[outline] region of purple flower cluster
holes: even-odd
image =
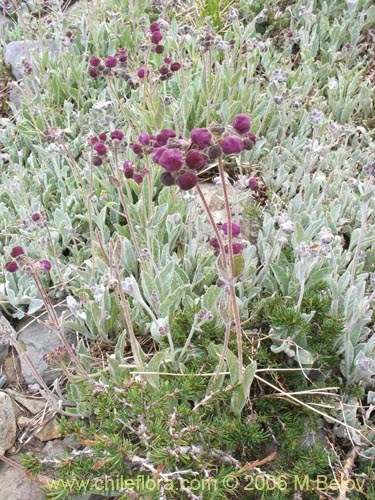
[[[242,243],[236,241],[232,243],[232,247],[233,255],[237,255],[241,253],[244,247]],[[237,238],[240,236],[241,230],[240,226],[236,223],[233,222],[231,226],[232,226],[232,237]],[[218,256],[219,253],[220,246],[217,238],[211,238],[210,243]],[[223,232],[226,237],[228,234],[228,222],[218,225]],[[229,252],[228,244],[226,244],[224,248],[227,255]]]
[[[171,56],[164,57],[163,62],[160,66],[159,57],[153,65],[148,55],[144,60],[137,58],[141,65],[132,73],[128,70],[129,64],[128,50],[122,47],[115,55],[102,58],[95,55],[90,58],[88,74],[95,79],[110,76],[124,79],[132,90],[138,88],[140,84],[139,80],[150,78],[155,82],[164,81],[172,77],[174,73],[180,70],[181,66],[180,62],[173,60]],[[163,53],[164,47],[161,43],[163,39],[163,35],[161,29],[161,25],[155,21],[148,26],[147,42],[143,47],[143,51],[154,53],[159,55]]]
[[[15,246],[11,251],[10,255],[14,260],[6,263],[5,267],[8,272],[15,272],[21,268],[28,272],[32,274],[41,270],[50,271],[51,267],[51,263],[47,260],[33,261],[26,256],[24,249],[20,246]]]
[[[89,61],[90,66],[89,69],[89,75],[93,78],[105,77],[106,76],[112,74],[116,75],[119,72],[114,71],[113,72],[114,68],[121,69],[125,69],[128,64],[128,52],[126,48],[122,48],[113,56],[109,56],[104,59],[97,56],[92,56]]]
[[[92,161],[94,166],[101,166],[103,162],[107,160],[107,156],[108,150],[118,145],[123,142],[124,135],[122,131],[116,129],[110,133],[108,138],[107,133],[102,133],[90,139],[91,144],[95,153]]]
[[[144,177],[148,172],[149,171],[145,168],[141,169],[139,166],[135,165],[132,161],[126,160],[123,163],[123,167],[125,178],[129,179],[133,179],[137,184],[141,184],[143,181]]]
[[[254,146],[256,139],[254,135],[250,133],[251,121],[247,114],[237,114],[230,127],[216,125],[210,128],[196,128],[191,131],[189,142],[177,137],[173,130],[165,129],[155,136],[150,136],[147,144],[153,146],[152,153],[152,160],[166,170],[161,177],[161,182],[166,186],[178,185],[183,190],[188,190],[196,186],[198,182],[197,172],[201,171],[208,164],[224,154],[238,154],[244,149],[249,150]]]

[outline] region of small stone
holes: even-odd
[[[3,370],[7,380],[7,387],[14,387],[22,384],[24,380],[22,374],[21,365],[18,356],[12,351],[5,360],[3,364]]]
[[[51,440],[60,438],[62,435],[56,418],[53,418],[53,419],[49,421],[41,428],[36,432],[34,436],[40,441],[44,441],[43,442]]]
[[[46,403],[45,399],[28,397],[11,389],[7,389],[6,392],[13,399],[20,404],[30,412],[34,415],[42,411],[46,408]]]
[[[9,449],[14,445],[16,437],[16,421],[12,401],[10,397],[3,391],[0,391],[0,420],[1,424],[0,429],[0,455],[2,455]]]
[[[30,423],[33,420],[23,415],[21,415],[17,420],[17,425],[21,428],[27,427]]]

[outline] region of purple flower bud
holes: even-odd
[[[256,178],[253,177],[249,179],[248,184],[249,188],[252,190],[256,190],[258,187],[258,182]]]
[[[133,179],[137,184],[141,184],[143,181],[143,177],[144,179],[143,175],[139,174],[134,174]]]
[[[156,139],[156,146],[164,146],[166,145],[169,138],[171,138],[176,137],[176,133],[173,130],[169,129],[163,129],[157,134]]]
[[[107,135],[105,133],[101,133],[99,136],[99,139],[104,142],[105,141],[107,140]]]
[[[96,56],[92,56],[89,61],[89,62],[92,67],[96,67],[100,64],[101,60]]]
[[[92,162],[94,166],[98,167],[102,165],[103,164],[103,160],[98,156],[94,156],[96,157],[93,157]]]
[[[203,168],[206,162],[205,158],[198,150],[192,149],[187,152],[185,159],[185,162],[187,166],[193,169],[199,170]]]
[[[179,186],[181,190],[189,190],[196,186],[198,182],[198,178],[194,172],[184,172],[178,178],[176,182],[178,186]]]
[[[43,270],[50,271],[51,269],[51,263],[49,261],[45,260],[41,260],[39,263],[41,269]]]
[[[163,54],[162,53],[164,50],[164,46],[162,45],[156,45],[155,49],[155,53],[159,54]]]
[[[8,272],[12,272],[12,273],[18,270],[18,264],[14,261],[10,262],[7,262],[5,265],[5,267]]]
[[[105,145],[101,142],[97,142],[93,147],[93,148],[98,154],[99,155],[105,155],[107,151],[107,149]]]
[[[237,242],[232,244],[233,254],[236,255],[242,252],[243,248],[243,244]],[[228,253],[228,247],[226,244],[225,248],[225,252]]]
[[[160,158],[162,155],[165,150],[166,152],[166,148],[162,147],[156,147],[158,148],[154,148],[152,155],[152,159],[155,163],[159,163]]]
[[[241,152],[244,146],[243,145],[243,141],[239,137],[233,136],[228,136],[223,139],[222,144],[222,150],[224,154],[237,154]]]
[[[150,138],[149,134],[145,133],[141,133],[138,137],[138,139],[139,143],[145,146],[149,144],[150,142]]]
[[[112,131],[110,135],[112,140],[116,140],[121,141],[123,139],[124,135],[121,131],[116,129],[117,130]]]
[[[34,212],[33,214],[32,212],[31,219],[35,222],[36,222],[40,220],[41,219],[41,215],[40,212]]]
[[[250,133],[249,133],[244,137],[243,141],[244,149],[247,150],[251,150],[254,146],[256,142],[256,137],[254,134]]]
[[[90,142],[93,146],[94,145],[99,141],[98,137],[92,137],[94,138],[90,138]]]
[[[180,70],[181,68],[181,64],[179,62],[175,62],[170,65],[171,72],[172,71],[174,72]]]
[[[210,244],[215,250],[216,248],[216,250],[220,248],[219,242],[217,238],[211,238],[210,240]]]
[[[94,78],[98,78],[99,77],[99,73],[93,68],[90,68],[88,72],[90,77]]]
[[[134,170],[133,166],[129,166],[125,168],[124,169],[124,173],[125,177],[129,179],[134,177]]]
[[[204,128],[195,128],[197,129],[193,129],[190,135],[190,138],[193,144],[196,144],[199,148],[203,149],[211,145],[212,143],[212,136],[210,132],[206,129]]]
[[[13,248],[10,254],[13,258],[16,258],[20,256],[25,254],[24,248],[20,246],[17,246]]]
[[[237,237],[238,237],[241,232],[241,229],[239,225],[235,223],[232,223],[232,236]],[[228,224],[227,222],[223,224],[221,228],[226,236],[228,233]]]
[[[143,78],[147,75],[148,77],[149,73],[149,72],[148,68],[146,72],[146,69],[143,67],[142,67],[138,69],[137,73],[138,77],[142,79]]]
[[[165,57],[163,60],[164,63],[167,64],[171,64],[172,60],[172,58],[170,57]]]
[[[168,187],[174,185],[175,183],[174,177],[168,172],[163,172],[160,177],[160,180],[163,185]]]
[[[135,154],[138,155],[142,153],[142,146],[140,144],[136,143],[130,143],[130,145],[129,145]]]
[[[233,128],[241,135],[245,134],[250,131],[251,125],[251,121],[248,115],[244,114],[239,114],[234,117],[234,119],[232,123]]]
[[[161,32],[159,31],[153,31],[151,37],[151,43],[155,44],[156,46],[163,38],[163,36]]]
[[[155,32],[159,31],[160,30],[160,26],[158,22],[155,21],[150,24],[149,28],[152,33]]]
[[[166,75],[170,72],[169,71],[168,67],[164,66],[161,66],[159,69],[159,73],[162,75]]]
[[[163,167],[169,172],[176,171],[180,170],[183,164],[183,156],[181,151],[177,149],[166,149],[162,154],[159,159],[159,164]]]
[[[218,145],[212,145],[208,150],[208,156],[210,160],[214,160],[221,156],[222,151],[220,146]]]
[[[105,59],[105,66],[108,68],[112,68],[116,66],[117,64],[117,58],[113,56],[110,56]]]

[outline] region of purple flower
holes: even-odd
[[[98,78],[99,77],[99,73],[93,68],[90,68],[88,72],[90,77],[94,78]]]
[[[175,184],[175,180],[173,176],[168,172],[163,172],[160,177],[160,179],[161,183],[165,186],[171,186]]]
[[[155,163],[159,163],[160,158],[162,155],[165,150],[166,152],[166,148],[162,147],[156,147],[158,148],[154,148],[152,155],[152,159]]]
[[[171,64],[172,60],[172,58],[168,56],[169,57],[165,57],[163,60],[165,64]]]
[[[181,64],[178,62],[173,62],[170,66],[171,71],[173,71],[173,72],[177,71],[181,69]]]
[[[105,140],[106,142],[107,137],[108,136],[104,133],[102,133],[99,135],[99,139],[104,142]]]
[[[143,181],[143,175],[135,173],[133,176],[133,180],[138,184],[141,184]]]
[[[249,188],[252,190],[256,190],[258,187],[258,182],[256,178],[253,177],[249,179],[248,184]]]
[[[18,269],[18,264],[14,261],[10,262],[7,262],[5,265],[5,267],[8,272],[12,272],[12,273],[17,271]]]
[[[243,244],[241,243],[235,242],[237,243],[233,243],[232,246],[233,254],[236,255],[242,252],[243,248]],[[228,253],[229,249],[227,245],[225,247],[225,252]]]
[[[190,138],[193,144],[196,144],[199,148],[203,149],[211,145],[212,143],[212,136],[210,132],[206,129],[204,128],[195,128],[197,129],[193,129],[190,135]]]
[[[223,139],[222,144],[222,150],[224,154],[236,154],[241,152],[243,148],[244,147],[243,142],[239,137],[233,136],[228,136]]]
[[[31,219],[35,222],[36,222],[40,220],[42,216],[41,216],[40,212],[34,212],[33,214],[32,212]]]
[[[112,68],[116,66],[117,64],[117,58],[113,56],[110,56],[105,59],[105,66],[108,68]]]
[[[162,154],[159,159],[159,164],[163,167],[169,172],[176,171],[180,170],[183,164],[183,156],[181,151],[177,149],[166,149]]]
[[[256,142],[256,137],[254,134],[250,133],[248,133],[243,139],[243,143],[245,151],[246,150],[251,150],[254,146]]]
[[[16,258],[20,256],[25,254],[23,247],[19,246],[17,246],[13,248],[10,254],[13,258]]]
[[[96,56],[94,56],[90,58],[89,62],[92,67],[96,67],[100,64],[101,60]]]
[[[169,138],[171,138],[176,137],[176,133],[171,129],[162,129],[156,137],[156,146],[164,146],[166,145]]]
[[[198,178],[196,174],[193,172],[183,172],[178,178],[176,182],[178,186],[179,186],[181,190],[189,190],[196,186],[198,182]]]
[[[43,270],[50,271],[51,269],[51,263],[49,261],[45,260],[41,260],[39,263],[41,269]]]
[[[141,133],[138,137],[138,142],[144,146],[148,145],[150,142],[150,138],[149,134],[145,133]]]
[[[187,152],[185,159],[185,162],[187,166],[193,169],[199,170],[203,168],[206,162],[205,158],[198,150],[192,149]]]
[[[151,37],[151,43],[155,44],[156,46],[163,38],[163,36],[161,32],[159,31],[153,31]]]
[[[248,115],[244,114],[239,114],[234,117],[234,119],[232,123],[233,128],[241,135],[245,134],[250,131],[251,125],[251,121]]]
[[[103,164],[103,160],[98,156],[94,156],[96,157],[93,157],[92,161],[93,165],[98,167],[102,165]]]
[[[147,75],[148,77],[149,73],[149,72],[148,68],[147,70],[143,67],[142,67],[138,69],[137,73],[138,77],[142,79],[143,78]]]
[[[138,155],[142,153],[142,146],[140,144],[136,143],[130,143],[129,145],[130,147],[136,155]]]
[[[236,223],[232,223],[232,236],[237,237],[238,237],[241,232],[241,230],[240,226]],[[228,233],[228,224],[227,222],[223,224],[221,228],[226,236]]]
[[[155,21],[150,24],[149,28],[152,33],[155,32],[159,31],[160,30],[160,26],[158,22]]]
[[[124,135],[120,130],[113,130],[110,135],[112,139],[112,140],[116,140],[121,141],[123,139]]]
[[[155,53],[160,54],[163,52],[164,48],[164,46],[162,45],[156,45],[155,49]]]
[[[169,70],[167,66],[164,65],[159,68],[159,73],[162,75],[167,75],[169,72]]]
[[[216,250],[220,248],[220,246],[219,242],[217,238],[211,238],[210,240],[210,244],[215,250],[216,248]]]
[[[99,155],[105,155],[107,151],[107,149],[105,145],[101,142],[97,142],[93,147],[93,148],[98,154]]]

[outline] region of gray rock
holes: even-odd
[[[14,400],[25,408],[34,415],[44,410],[45,410],[47,404],[45,400],[40,398],[27,397],[23,394],[11,389],[6,389],[6,393]]]
[[[19,331],[18,340],[26,346],[28,355],[45,382],[49,384],[61,375],[61,370],[57,369],[54,365],[49,366],[42,357],[53,350],[55,346],[62,344],[57,332],[51,329],[42,322],[48,321],[45,313],[39,320],[31,323],[27,320],[22,320],[16,329]],[[30,385],[37,382],[29,370],[22,356],[21,358],[21,365],[22,373],[26,383]],[[68,330],[65,333],[71,343],[74,337]],[[64,308],[57,308],[58,315],[61,315]]]
[[[11,42],[5,45],[4,58],[5,64],[10,67],[12,73],[18,81],[19,80],[23,79],[25,74],[25,69],[24,64],[27,63],[31,65],[32,71],[36,71],[35,65],[33,65],[33,56],[41,57],[45,52],[49,52],[49,56],[55,57],[61,52],[55,40],[47,39],[42,41],[38,40],[24,40]]]
[[[16,436],[16,419],[11,398],[4,392],[0,390],[0,423],[1,421],[0,430],[0,454],[3,455],[5,451],[9,449],[14,445]],[[6,496],[3,498],[7,498]]]
[[[10,343],[9,336],[12,332],[12,328],[9,324],[9,323],[2,314],[0,311],[0,364],[2,364],[7,356],[8,355],[9,347]]]
[[[1,493],[0,495],[2,499],[17,500],[45,500],[46,496],[41,490],[37,483],[27,478],[22,470],[8,465],[0,463],[0,475]]]

